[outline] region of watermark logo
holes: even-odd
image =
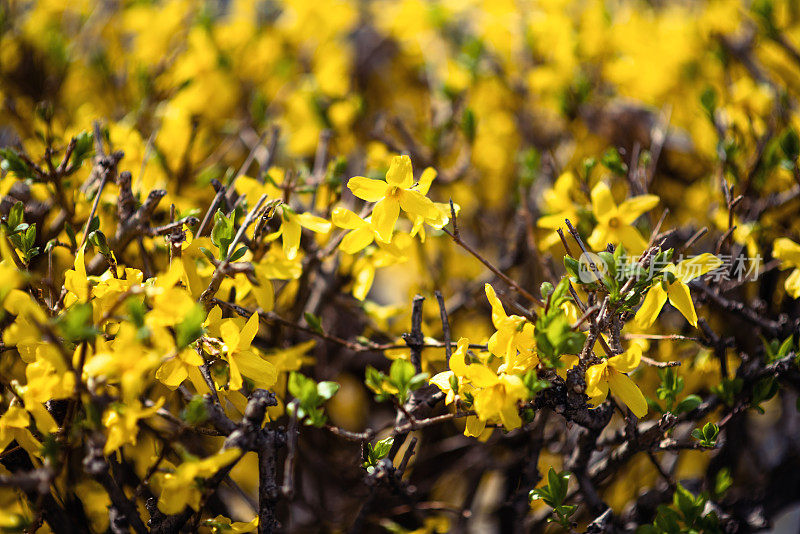
[[[590,252],[582,253],[578,262],[578,276],[581,282],[588,284],[598,281],[603,278],[606,278],[609,272],[609,268],[603,258],[597,254]]]
[[[651,278],[670,265],[673,261],[659,260],[651,261],[644,270],[638,266],[640,257],[623,255],[616,258],[612,269],[600,255],[589,252],[581,255],[578,262],[578,277],[581,282],[588,284],[596,282],[602,278],[608,278],[610,272],[614,272],[614,278],[619,281],[624,281],[630,278],[639,279],[643,277]],[[738,282],[755,281],[759,277],[764,264],[763,257],[759,255],[751,257],[746,256],[716,255],[722,262],[721,266],[703,275],[708,279],[716,282],[733,280]],[[688,262],[685,273],[692,279],[701,275],[702,263],[696,263]],[[697,257],[680,255],[672,260],[678,263]]]

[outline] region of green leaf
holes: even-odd
[[[796,163],[798,158],[800,155],[800,138],[794,128],[788,128],[779,139],[779,142],[781,149],[785,155],[792,163]]]
[[[332,381],[324,381],[317,384],[317,393],[320,398],[327,400],[333,397],[341,386],[337,383]]]
[[[394,442],[394,437],[388,437],[381,440],[376,443],[373,449],[374,455],[376,459],[381,459],[385,457],[389,452]]]
[[[715,481],[714,490],[714,496],[718,499],[724,496],[727,491],[731,486],[733,482],[729,468],[722,468],[717,474]]]
[[[21,201],[17,201],[12,207],[9,212],[8,219],[8,225],[12,230],[16,231],[17,227],[24,222],[24,205]]]
[[[229,259],[230,262],[234,262],[238,260],[242,257],[244,256],[247,251],[248,250],[246,246],[242,246],[233,253]]]
[[[675,413],[679,414],[693,410],[702,403],[702,399],[698,395],[692,394],[686,397],[676,405],[675,409]]]
[[[76,144],[71,156],[72,165],[77,167],[81,165],[84,160],[92,155],[94,143],[93,134],[87,130],[78,134],[75,138]]]
[[[93,306],[89,303],[76,303],[58,318],[58,325],[65,338],[73,342],[88,341],[92,340],[98,333],[93,324]]]
[[[389,377],[390,381],[399,389],[403,389],[407,387],[412,378],[415,374],[414,366],[408,360],[398,359],[394,360],[390,368]]]
[[[14,173],[20,180],[30,179],[34,178],[33,171],[24,161],[15,150],[8,148],[2,148],[0,151],[0,168],[5,171]]]
[[[90,233],[88,237],[89,242],[96,246],[101,254],[108,256],[112,253],[108,245],[106,237],[103,233],[97,230]]]
[[[622,176],[627,175],[628,169],[627,164],[624,163],[619,153],[616,149],[612,148],[606,151],[601,160],[601,164],[615,174]]]
[[[308,312],[305,312],[304,315],[306,321],[311,329],[318,333],[322,333],[324,332],[322,327],[320,318],[312,313]]]
[[[69,239],[72,249],[77,249],[77,243],[75,231],[68,221],[65,225],[65,229]]]
[[[706,114],[706,116],[713,120],[714,114],[717,108],[717,95],[715,90],[711,87],[707,87],[703,92],[700,97],[700,102],[701,106]]]
[[[462,114],[461,123],[461,129],[465,137],[470,144],[474,142],[477,124],[477,120],[473,111],[469,108],[465,108]]]
[[[200,425],[208,419],[208,414],[205,405],[204,397],[200,395],[195,395],[184,408],[181,412],[181,418],[190,425]]]
[[[196,303],[189,311],[184,318],[182,322],[175,326],[177,347],[180,351],[196,341],[204,332],[203,324],[205,320],[206,315],[202,306]]]

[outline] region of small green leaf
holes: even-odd
[[[333,397],[339,389],[341,387],[338,383],[330,381],[324,381],[317,384],[317,395],[323,399],[327,400]]]
[[[311,329],[318,333],[322,333],[324,332],[322,327],[320,318],[313,314],[309,312],[305,312],[304,315],[306,321]]]

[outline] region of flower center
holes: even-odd
[[[608,224],[611,228],[617,228],[621,226],[621,223],[618,217],[613,217],[609,219]]]

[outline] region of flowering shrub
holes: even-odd
[[[582,0],[503,2],[172,0],[109,3],[11,0],[0,4],[0,213],[0,529],[4,532],[154,532],[393,531],[748,532],[766,529],[799,501],[798,330],[800,323],[800,135],[800,10],[792,0],[666,2]]]

